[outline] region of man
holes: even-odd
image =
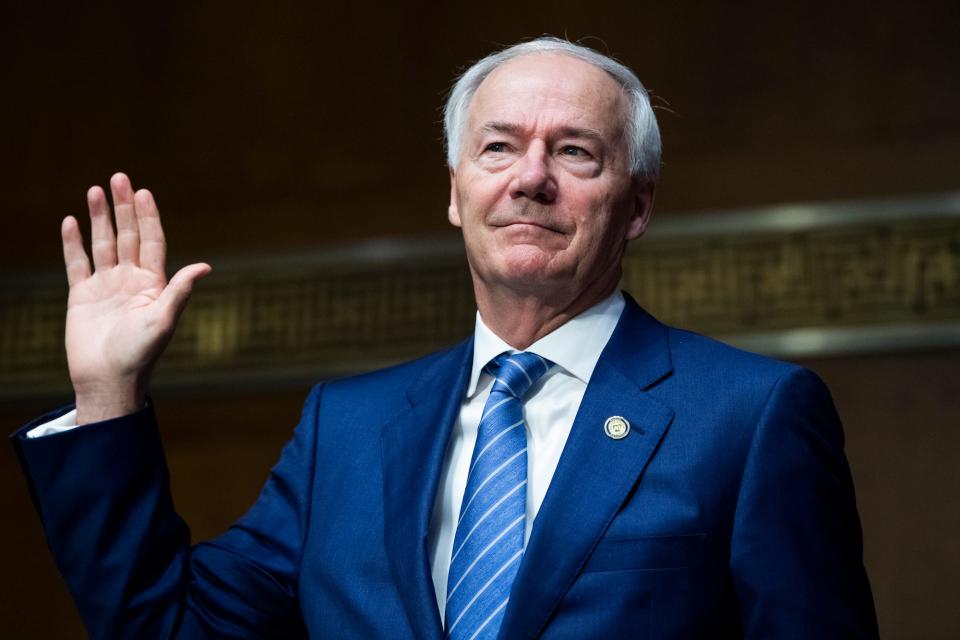
[[[646,93],[630,70],[589,49],[546,37],[506,49],[477,63],[456,83],[445,118],[451,185],[449,221],[462,229],[478,307],[476,334],[457,347],[390,369],[317,386],[310,394],[300,423],[254,507],[222,537],[190,549],[187,529],[172,510],[160,443],[146,394],[150,370],[166,343],[195,281],[209,271],[207,264],[190,265],[165,282],[163,237],[153,197],[119,174],[111,180],[117,228],[115,239],[103,191],[89,191],[95,272],[91,273],[75,219],[63,222],[64,253],[71,287],[66,342],[77,413],[60,410],[25,427],[14,438],[54,554],[93,637],[311,637],[524,638],[645,637],[856,638],[877,636],[872,600],[862,562],[861,534],[838,419],[823,383],[804,369],[731,349],[701,336],[663,326],[617,290],[625,244],[643,234],[650,217],[659,156],[659,136]]]

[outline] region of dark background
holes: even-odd
[[[3,236],[0,269],[5,275],[60,268],[59,221],[65,213],[84,214],[84,191],[119,169],[153,190],[162,209],[174,261],[314,248],[377,237],[456,233],[446,228],[447,176],[441,144],[440,105],[457,69],[500,45],[549,32],[584,41],[630,64],[654,95],[666,145],[657,216],[771,203],[928,194],[960,188],[960,2],[659,3],[580,1],[463,4],[412,2],[401,5],[218,2],[130,4],[5,9],[0,27]],[[865,560],[874,588],[882,634],[888,638],[960,638],[960,552],[955,540],[960,527],[960,355],[955,349],[804,360],[829,383],[844,419],[865,534]],[[178,505],[199,540],[219,532],[249,505],[297,418],[305,388],[252,394],[169,394],[157,398]],[[0,637],[71,638],[81,634],[77,616],[49,555],[11,450],[0,449],[3,579],[0,583]],[[10,402],[0,408],[0,421],[8,430],[70,398]]]

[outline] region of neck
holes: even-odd
[[[478,310],[486,326],[509,345],[521,351],[612,294],[621,278],[618,269],[614,276],[605,282],[594,282],[586,290],[570,291],[517,290],[506,287],[488,287],[474,277],[474,289]]]

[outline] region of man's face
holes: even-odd
[[[558,54],[535,54],[514,59],[500,66],[481,83],[471,102],[458,165],[451,172],[451,200],[448,219],[462,229],[475,287],[504,287],[520,295],[580,297],[596,287],[608,292],[618,279],[625,241],[640,236],[646,228],[652,202],[652,190],[631,178],[624,130],[627,99],[616,82],[603,71],[578,59]]]

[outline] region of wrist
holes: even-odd
[[[100,385],[80,387],[75,387],[77,415],[77,424],[81,425],[129,415],[142,409],[145,405],[146,395],[145,386],[134,384],[120,384],[118,385]]]

